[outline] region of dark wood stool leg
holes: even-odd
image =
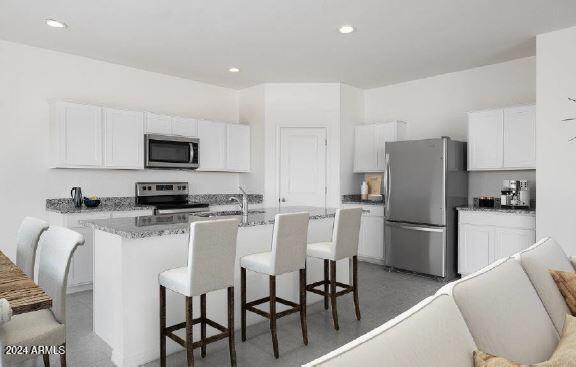
[[[205,343],[206,337],[206,294],[202,294],[200,298],[201,308],[201,342]],[[203,359],[206,355],[206,344],[205,344],[203,344],[201,348],[201,356]]]
[[[357,256],[353,256],[352,260],[353,264],[353,296],[355,307],[355,311],[357,320],[360,320],[361,318],[359,303],[358,288],[358,261]]]
[[[242,267],[241,270],[241,338],[242,342],[246,341],[246,269]]]
[[[270,298],[270,328],[272,336],[272,340],[274,353],[275,358],[279,359],[278,341],[277,336],[276,313],[276,277],[271,275],[269,278]]]
[[[324,260],[324,282],[325,280],[324,287],[324,306],[325,310],[328,310],[329,300],[329,260]]]
[[[165,332],[166,324],[166,289],[164,286],[160,286],[160,363],[161,367],[166,367],[166,336]]]
[[[234,287],[228,287],[228,325],[229,349],[231,365],[232,367],[236,367],[236,353],[235,349],[234,326]]]
[[[50,361],[49,354],[43,354],[43,362],[45,367],[50,367]]]
[[[336,261],[330,260],[330,292],[331,304],[334,327],[337,330],[339,330],[338,317],[337,313],[336,288]]]
[[[300,270],[300,318],[303,338],[304,344],[308,345],[307,325],[306,316],[306,268]]]
[[[193,297],[186,297],[186,342],[187,362],[188,367],[194,367],[193,343]]]
[[[66,358],[66,344],[65,342],[62,346],[64,350],[62,354],[60,354],[60,361],[61,367],[66,367],[67,363]]]

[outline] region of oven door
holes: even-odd
[[[175,136],[171,136],[152,134],[145,134],[145,168],[161,168],[184,169],[194,169],[198,168],[199,158],[199,140],[196,138],[191,138]]]

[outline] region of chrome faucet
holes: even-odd
[[[231,197],[228,201],[233,201],[237,203],[240,207],[243,216],[246,217],[248,214],[248,195],[245,189],[242,188],[242,186],[239,186],[239,190],[241,191],[242,197],[242,201],[236,197]]]

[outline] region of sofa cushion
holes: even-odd
[[[576,318],[570,315],[566,315],[563,332],[559,343],[551,358],[547,361],[532,366],[534,367],[576,367]],[[500,357],[490,355],[486,353],[477,351],[474,354],[475,367],[520,367],[520,365]]]
[[[555,282],[564,298],[569,309],[572,315],[576,315],[576,272],[566,272],[554,270],[550,270],[550,273]]]
[[[549,272],[550,269],[571,272],[575,271],[568,258],[560,246],[552,238],[545,238],[529,248],[521,252],[519,257],[522,265],[529,278],[541,299],[556,328],[559,333],[563,330],[563,324],[565,320],[565,315],[570,312],[565,301]]]
[[[455,300],[479,349],[488,353],[526,364],[536,363],[549,359],[558,342],[559,335],[529,279],[518,261],[513,258],[508,259],[471,276],[454,283],[452,291]]]
[[[307,366],[358,366],[369,367],[373,366],[420,367],[440,366],[447,367],[473,367],[473,352],[477,348],[458,309],[451,296],[445,295],[438,295],[426,299],[407,311],[381,326],[332,352],[306,365]]]

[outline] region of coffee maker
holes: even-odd
[[[528,180],[503,180],[503,187],[501,193],[501,206],[504,208],[530,208],[530,193],[528,184]]]

